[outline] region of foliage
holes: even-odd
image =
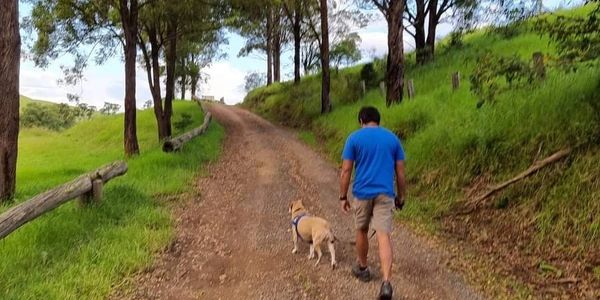
[[[361,38],[357,33],[350,34],[341,41],[333,46],[330,53],[331,60],[336,67],[343,66],[348,66],[358,61],[362,58],[359,46],[360,46]]]
[[[245,91],[248,92],[266,84],[266,75],[265,73],[253,72],[249,72],[251,73],[246,74],[244,78],[245,83],[244,86]]]
[[[595,6],[586,17],[579,16],[557,15],[553,18],[541,18],[536,21],[534,25],[535,30],[542,35],[548,35],[557,48],[559,63],[568,69],[573,69],[577,67],[576,63],[590,61],[600,57],[600,8],[599,1],[589,1],[591,6]]]
[[[332,78],[332,97],[334,109],[328,116],[319,116],[318,82],[314,76],[305,77],[298,86],[299,91],[292,91],[284,84],[258,88],[250,92],[244,101],[244,105],[271,119],[310,130],[317,138],[317,142],[333,161],[339,161],[342,145],[348,134],[357,129],[356,114],[363,105],[374,105],[380,109],[384,126],[403,136],[403,142],[408,159],[407,174],[411,187],[410,199],[400,217],[433,230],[443,226],[439,218],[454,211],[456,203],[464,199],[464,190],[483,178],[492,183],[505,181],[528,167],[535,158],[543,158],[564,147],[585,144],[569,159],[503,191],[508,202],[500,201],[502,217],[532,230],[535,238],[530,240],[533,247],[552,245],[556,249],[571,249],[586,256],[586,249],[600,247],[600,202],[596,201],[600,195],[600,172],[598,142],[600,128],[598,96],[600,92],[600,69],[579,63],[577,73],[562,73],[549,69],[545,80],[530,85],[525,61],[530,59],[532,53],[540,51],[552,57],[556,52],[549,39],[522,29],[519,35],[511,39],[499,39],[479,31],[464,35],[464,41],[470,46],[439,52],[434,63],[422,66],[407,65],[407,77],[413,79],[416,89],[416,99],[387,108],[377,86],[370,87],[365,96],[356,101],[344,102],[335,87],[341,86],[341,76]],[[489,51],[495,58],[502,57],[506,61],[504,74],[494,78],[502,92],[495,94],[496,103],[476,109],[473,104],[479,100],[470,91],[470,81],[465,81],[457,91],[451,91],[449,73],[471,74],[482,67],[475,64],[482,55],[482,51]],[[339,75],[353,74],[360,78],[362,66],[340,69]],[[578,9],[567,14],[579,15],[587,9]],[[507,75],[511,74],[512,87],[508,89]],[[288,118],[281,120],[274,110]]]
[[[166,199],[177,202],[177,195],[190,191],[194,178],[207,162],[217,158],[224,133],[222,127],[213,121],[205,135],[194,139],[177,155],[164,155],[156,138],[153,111],[138,111],[138,129],[140,145],[146,150],[140,155],[127,161],[129,169],[126,175],[116,178],[104,187],[104,198],[100,205],[87,208],[80,208],[74,200],[29,223],[2,240],[0,247],[0,299],[105,299],[129,277],[151,265],[153,256],[167,246],[173,238],[173,224]],[[99,116],[87,121],[83,121],[60,133],[36,128],[23,128],[20,133],[20,148],[17,175],[18,184],[15,202],[19,202],[115,160],[124,159],[122,151],[123,115]],[[182,111],[192,114],[193,126],[201,126],[202,114],[195,103],[178,101],[174,103],[174,117],[178,118]],[[8,210],[8,206],[0,206],[0,212]]]
[[[122,107],[118,104],[111,103],[107,102],[104,102],[104,106],[100,109],[99,110],[100,113],[106,115],[113,115],[117,113],[120,109]]]
[[[485,102],[494,103],[499,92],[508,88],[513,88],[520,86],[531,84],[534,79],[534,72],[528,62],[523,60],[517,55],[507,57],[495,55],[491,53],[486,53],[478,58],[473,72],[470,77],[471,87],[471,91],[478,97],[479,101],[477,107],[481,107]],[[500,78],[503,78],[507,86],[503,88]]]
[[[192,116],[191,114],[187,113],[182,113],[179,120],[175,122],[174,121],[174,126],[178,131],[182,131],[187,128],[193,123]]]
[[[376,71],[375,72],[374,64],[372,63],[368,63],[364,65],[363,64],[360,74],[361,80],[363,80],[368,88],[373,88],[378,86],[379,80],[380,79]]]
[[[20,115],[20,121],[22,126],[27,127],[34,127],[45,128],[56,131],[66,129],[74,125],[77,121],[90,119],[96,110],[95,107],[84,103],[81,103],[77,100],[74,107],[63,103],[61,104],[57,104],[34,102],[27,103],[22,109]]]
[[[72,108],[65,104],[50,105],[46,105],[35,103],[29,103],[22,112],[20,117],[21,125],[25,127],[34,127],[47,128],[51,130],[60,130],[68,128],[75,124],[76,118],[75,109]]]

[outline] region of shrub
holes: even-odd
[[[493,103],[498,93],[507,87],[514,87],[515,85],[532,84],[534,77],[534,72],[532,66],[527,62],[522,60],[519,56],[515,55],[508,57],[499,56],[489,53],[480,56],[477,60],[476,65],[470,78],[471,86],[471,91],[480,99],[476,107],[480,107],[486,102]],[[506,85],[502,85],[500,78],[504,78]]]
[[[192,116],[188,113],[182,113],[181,116],[181,118],[177,121],[173,123],[174,127],[179,131],[183,131],[185,129],[190,125],[193,123],[192,118]]]
[[[373,63],[368,63],[363,66],[363,67],[360,74],[360,78],[364,81],[368,89],[377,87],[378,83],[378,79],[379,79]]]
[[[61,130],[72,126],[75,122],[78,115],[76,109],[71,107],[66,104],[51,105],[47,105],[36,103],[29,103],[23,110],[20,117],[22,127],[36,127],[47,128],[53,130]]]

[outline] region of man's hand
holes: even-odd
[[[348,200],[347,199],[345,200],[340,200],[340,206],[342,210],[345,214],[349,214],[351,210],[351,206]]]
[[[404,205],[404,199],[400,197],[396,196],[395,199],[395,206],[396,210],[402,210],[402,209]]]

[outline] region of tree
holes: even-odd
[[[414,38],[415,42],[416,59],[418,64],[423,64],[433,60],[434,56],[436,32],[438,26],[441,20],[442,16],[452,8],[467,2],[472,2],[472,0],[407,0],[405,4],[406,19],[410,25],[405,31]],[[412,32],[409,27],[413,28]]]
[[[0,201],[6,200],[12,198],[15,192],[16,180],[16,168],[18,145],[19,119],[19,83],[20,49],[21,43],[20,38],[19,27],[18,0],[0,1],[0,46],[0,150]]]
[[[104,106],[99,110],[100,113],[106,115],[113,115],[117,113],[121,107],[119,104],[104,102]]]
[[[370,0],[370,3],[374,5],[383,15],[387,21],[388,29],[388,53],[387,57],[386,86],[386,105],[390,106],[395,103],[401,103],[403,96],[404,68],[403,29],[403,21],[404,4],[405,0]]]
[[[60,54],[67,53],[75,55],[75,65],[71,68],[63,68],[66,83],[73,84],[82,78],[82,71],[86,66],[90,57],[95,54],[96,63],[101,64],[114,54],[118,44],[122,46],[125,63],[125,88],[124,149],[127,156],[135,155],[139,153],[136,124],[136,101],[135,96],[136,88],[135,83],[136,71],[138,10],[151,2],[145,1],[138,6],[138,0],[64,0],[60,1],[44,0],[31,0],[33,6],[31,18],[26,21],[26,28],[35,29],[37,38],[32,48],[33,59],[37,66],[43,67],[47,66],[49,60],[57,58]]]
[[[361,39],[359,35],[355,33],[351,34],[339,43],[333,46],[330,55],[333,62],[337,69],[341,65],[345,65],[347,66],[358,61],[362,58],[359,46]]]
[[[250,91],[266,84],[266,76],[264,73],[252,72],[247,74],[246,74],[244,79],[245,83],[244,88],[246,92],[250,92]]]
[[[216,2],[196,0],[169,1],[164,0],[156,0],[153,5],[145,7],[141,12],[139,33],[137,37],[153,100],[153,108],[157,124],[159,141],[171,136],[172,102],[175,96],[175,88],[176,78],[180,78],[181,90],[185,94],[185,86],[189,83],[192,87],[192,94],[195,91],[199,77],[199,69],[195,72],[188,73],[197,69],[190,60],[191,55],[193,61],[200,48],[205,54],[210,51],[217,52],[213,44],[223,42],[219,31],[221,27],[222,6]],[[166,75],[164,101],[161,92],[161,79],[162,75]]]
[[[304,14],[303,7],[304,5],[302,0],[288,0],[283,2],[283,8],[290,23],[291,23],[293,35],[294,45],[294,83],[297,84],[300,82],[301,49],[302,37],[302,22]]]
[[[331,112],[330,94],[329,96],[330,89],[329,46],[329,36],[328,13],[327,0],[320,0],[320,7],[321,29],[321,48],[320,46],[321,54],[321,66],[322,82],[321,105],[321,113],[323,114]]]

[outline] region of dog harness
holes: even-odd
[[[301,213],[292,220],[292,226],[294,226],[295,230],[297,235],[300,240],[305,241],[304,240],[299,233],[298,229],[298,225],[301,219],[304,217],[308,216],[308,214],[306,213]],[[308,241],[306,241],[304,242],[312,243],[312,240]]]

